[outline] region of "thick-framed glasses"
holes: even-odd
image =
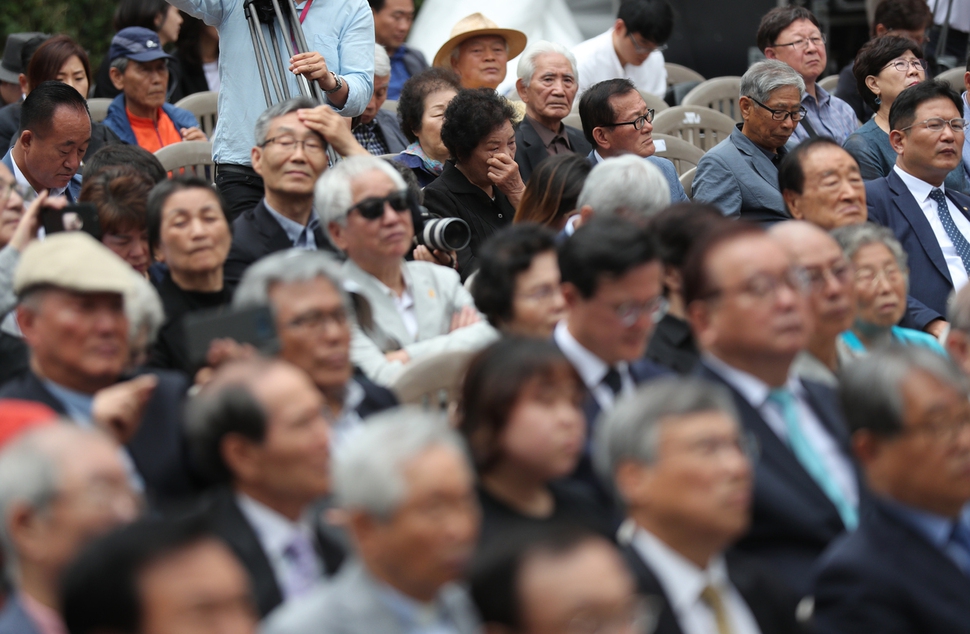
[[[384,214],[385,204],[389,204],[393,210],[399,213],[411,210],[410,201],[406,191],[393,192],[385,197],[372,197],[364,199],[347,210],[348,215],[356,210],[364,219],[373,220],[381,218]]]
[[[776,299],[778,291],[784,286],[797,294],[804,295],[810,287],[810,277],[807,271],[801,267],[791,267],[779,276],[768,273],[761,273],[754,275],[737,287],[726,289],[715,289],[703,295],[703,299],[712,299],[731,294],[739,294],[746,295],[758,301],[764,301]]]
[[[749,97],[750,100],[765,110],[771,113],[771,118],[776,121],[783,121],[787,118],[791,118],[792,121],[797,123],[805,117],[807,112],[805,108],[801,108],[797,111],[792,112],[792,111],[781,109],[773,109],[758,101],[753,98]]]
[[[908,72],[910,68],[923,71],[927,69],[928,65],[926,60],[920,59],[907,60],[905,59],[898,59],[886,64],[883,68],[893,67],[900,72]]]
[[[614,308],[614,312],[617,318],[624,327],[628,328],[632,326],[645,314],[649,316],[654,324],[658,323],[666,314],[669,306],[667,300],[662,295],[646,303],[642,303],[626,302]]]
[[[826,40],[824,36],[819,34],[806,39],[799,39],[786,43],[777,43],[772,45],[772,47],[782,47],[791,46],[794,50],[803,51],[801,52],[808,50],[810,44],[820,48],[825,46]]]
[[[633,33],[628,32],[627,36],[632,42],[637,53],[642,54],[649,54],[655,52],[662,52],[668,49],[667,43],[657,46],[650,45],[644,46],[638,42]]]
[[[935,117],[923,121],[917,122],[900,130],[905,131],[917,126],[924,126],[929,130],[933,132],[939,132],[943,130],[945,126],[949,126],[954,132],[965,132],[969,123],[965,118],[955,118],[948,120],[939,117]]]
[[[326,149],[326,144],[318,138],[314,137],[309,137],[302,140],[298,140],[291,135],[280,135],[266,140],[260,147],[264,147],[271,144],[275,144],[278,148],[287,153],[294,152],[299,145],[305,153],[310,154],[322,155]]]
[[[632,121],[607,124],[601,127],[615,127],[619,126],[632,125],[636,131],[641,130],[646,123],[652,123],[655,113],[655,109],[648,109],[646,114],[638,117]]]

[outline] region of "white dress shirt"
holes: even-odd
[[[954,290],[958,291],[968,280],[968,275],[963,263],[952,242],[945,230],[940,219],[937,202],[930,198],[930,193],[934,186],[919,179],[894,165],[893,170],[901,178],[919,206],[930,225],[943,254]],[[970,240],[970,222],[960,209],[950,199],[946,198],[950,213],[957,228],[964,237]],[[945,189],[942,184],[939,189],[945,193]]]
[[[622,64],[614,49],[612,40],[613,28],[604,33],[581,43],[575,46],[572,51],[577,60],[579,88],[576,99],[589,87],[601,81],[617,78],[628,78],[633,82],[638,90],[656,95],[662,98],[667,91],[667,76],[663,53],[659,51],[652,52],[640,66]]]
[[[568,330],[567,320],[563,319],[557,325],[554,332],[554,341],[576,370],[602,411],[607,411],[613,407],[615,399],[612,389],[602,382],[611,367],[577,341]],[[627,395],[633,393],[635,385],[626,362],[621,362],[615,365],[621,377],[621,395]]]
[[[970,172],[970,134],[965,134],[965,138],[962,157],[964,168],[966,171]],[[962,95],[963,107],[963,114],[964,118],[970,120],[970,103],[968,103],[968,94],[965,90]]]
[[[950,26],[966,33],[970,31],[970,4],[964,0],[952,0],[952,6],[950,16]],[[928,0],[929,5],[934,14],[934,23],[938,25],[942,25],[946,19],[947,10],[949,5],[951,5],[951,0]]]
[[[240,510],[252,527],[269,562],[284,600],[291,598],[287,594],[290,587],[288,581],[293,576],[295,567],[293,561],[284,553],[297,535],[301,534],[314,543],[313,530],[304,522],[293,522],[276,511],[242,493],[237,493],[236,498]],[[317,577],[322,576],[323,568],[317,556]]]
[[[806,439],[820,457],[828,472],[849,503],[858,508],[859,496],[859,487],[851,461],[841,450],[835,440],[808,403],[805,389],[797,375],[791,374],[788,379],[787,386],[794,398],[802,431]],[[704,363],[740,393],[745,400],[760,413],[762,417],[775,434],[787,445],[788,435],[783,413],[779,407],[767,401],[771,388],[757,377],[728,365],[713,355],[703,354]]]
[[[400,296],[378,279],[374,278],[378,286],[387,296],[391,298],[401,318],[406,329],[412,338],[417,338],[418,334],[418,325],[413,296],[411,290],[412,285],[408,274],[406,266],[401,266],[404,283],[404,290]]]
[[[640,527],[629,527],[625,524],[619,531],[627,530],[633,533],[629,543],[656,576],[667,598],[683,634],[712,634],[718,632],[714,611],[701,598],[702,591],[709,586],[713,587],[721,596],[733,634],[760,634],[760,629],[750,609],[729,578],[726,563],[722,555],[715,556],[705,569],[701,569],[649,532]]]
[[[34,192],[36,194],[40,193],[33,190],[33,187],[22,172],[15,160],[11,156],[11,163],[13,167],[13,174],[16,182],[27,189]],[[52,188],[48,190],[49,194],[49,197],[62,196],[68,188],[70,184],[61,188]]]

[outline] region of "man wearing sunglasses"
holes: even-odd
[[[630,79],[616,78],[597,83],[584,93],[579,105],[584,135],[593,148],[587,158],[593,166],[608,158],[631,154],[645,158],[661,170],[668,183],[672,203],[689,202],[673,163],[667,159],[655,156],[656,148],[652,137],[654,110],[649,108]]]
[[[896,165],[886,177],[865,183],[869,219],[892,230],[908,255],[910,274],[910,294],[901,326],[923,330],[940,338],[946,326],[945,317],[949,294],[967,284],[970,265],[970,198],[943,185],[946,175],[961,164],[967,122],[962,116],[962,98],[946,84],[933,82],[924,82],[903,90],[893,104],[890,116],[890,142],[897,155]]]
[[[795,69],[802,78],[805,85],[801,93],[801,104],[807,113],[792,133],[792,144],[818,136],[829,136],[841,144],[859,125],[851,105],[831,95],[815,82],[826,69],[827,59],[824,36],[814,15],[804,7],[788,6],[773,9],[762,18],[757,35],[757,45],[768,59],[780,60]]]
[[[725,216],[767,224],[791,219],[779,188],[778,167],[786,154],[785,145],[806,113],[799,99],[805,84],[800,75],[788,65],[776,60],[766,60],[753,65],[742,77],[738,105],[743,122],[728,137],[706,153],[699,162],[693,183],[693,201],[717,205]]]
[[[469,292],[462,286],[457,272],[449,267],[420,261],[405,262],[404,257],[414,248],[413,201],[400,174],[386,162],[373,156],[356,156],[345,159],[327,171],[317,184],[315,197],[316,209],[333,242],[348,258],[343,267],[346,288],[366,298],[370,313],[359,310],[352,332],[350,359],[372,382],[386,386],[412,361],[441,351],[476,350],[489,344],[497,337],[496,331],[482,319]]]
[[[666,76],[663,53],[673,30],[673,10],[666,0],[623,0],[620,4],[616,21],[609,30],[576,46],[572,51],[577,60],[577,69],[580,95],[597,82],[613,78],[627,78],[639,90],[663,97],[667,89]]]

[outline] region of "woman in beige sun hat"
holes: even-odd
[[[506,78],[508,60],[515,58],[523,51],[527,43],[527,36],[519,30],[499,28],[497,24],[482,14],[476,12],[458,21],[452,29],[450,37],[440,48],[434,58],[434,66],[450,68],[456,72],[464,88],[475,88],[488,87],[494,89]]]

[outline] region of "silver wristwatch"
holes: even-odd
[[[325,94],[330,94],[334,93],[338,91],[343,87],[343,83],[340,76],[336,74],[332,71],[329,71],[332,76],[334,77],[335,81],[335,85],[332,89],[324,90]]]

